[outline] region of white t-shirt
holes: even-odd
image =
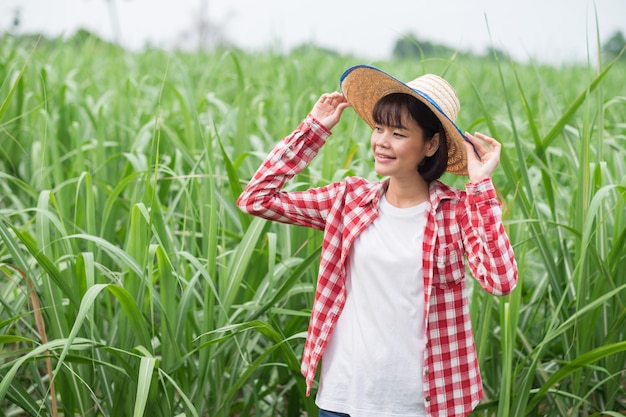
[[[423,376],[423,357],[425,342],[424,296],[422,264],[422,246],[425,223],[425,203],[409,208],[396,208],[383,197],[380,203],[379,214],[373,223],[356,238],[350,253],[346,280],[347,292],[346,303],[333,331],[323,356],[320,386],[316,399],[317,407],[336,412],[346,413],[353,417],[416,417],[424,415]]]

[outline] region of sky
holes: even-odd
[[[619,30],[626,35],[626,0],[322,0],[312,1],[284,0],[0,0],[0,32],[27,33],[42,33],[52,36],[70,36],[79,28],[85,28],[105,39],[118,42],[131,49],[138,50],[147,44],[165,48],[180,47],[188,50],[198,47],[200,35],[211,43],[220,38],[247,50],[263,50],[286,51],[301,44],[311,42],[323,47],[373,60],[389,58],[396,41],[403,36],[413,35],[420,40],[444,44],[457,50],[483,53],[490,46],[503,50],[519,61],[535,61],[556,64],[573,61],[583,61],[596,53],[598,33],[603,42]],[[14,27],[15,12],[19,13],[19,26]]]

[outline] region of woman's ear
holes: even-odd
[[[435,133],[433,137],[426,143],[426,148],[427,146],[426,153],[427,157],[431,157],[435,154],[439,147],[440,134],[439,133]]]

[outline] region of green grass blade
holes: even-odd
[[[151,385],[156,363],[156,358],[150,357],[142,357],[141,359],[138,377],[137,391],[135,398],[135,404],[133,413],[133,417],[143,417]]]
[[[583,367],[588,366],[602,359],[615,354],[626,351],[626,341],[622,341],[593,349],[581,355],[572,361],[563,366],[556,372],[549,379],[532,398],[526,410],[527,416],[533,410],[552,387],[564,378]]]

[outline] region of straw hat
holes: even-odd
[[[405,93],[413,96],[425,104],[440,120],[445,131],[448,148],[448,159],[447,172],[459,175],[467,175],[467,164],[466,149],[463,143],[465,139],[462,132],[455,123],[460,108],[460,104],[456,93],[451,85],[441,77],[431,74],[425,74],[407,83],[401,81],[377,68],[365,65],[357,65],[346,70],[342,75],[340,81],[342,92],[356,112],[370,127],[374,128],[373,113],[374,106],[380,98],[393,93]]]

